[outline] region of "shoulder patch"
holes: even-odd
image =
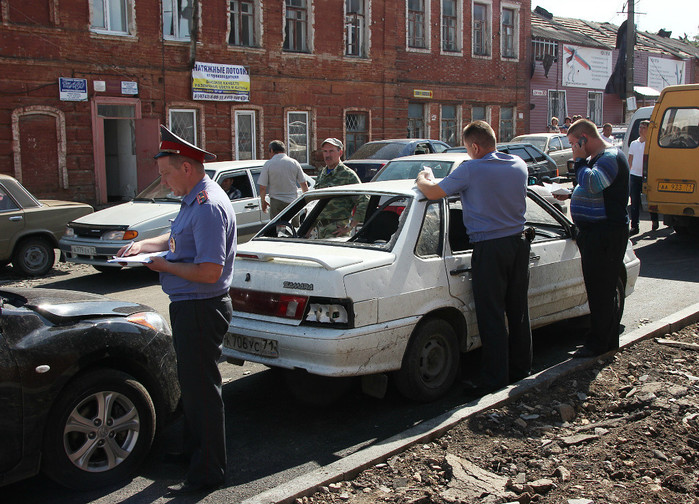
[[[196,195],[197,201],[200,205],[208,201],[208,195],[206,191],[204,190],[203,190]]]

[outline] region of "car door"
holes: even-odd
[[[216,181],[222,186],[229,196],[236,216],[236,221],[238,232],[238,242],[246,241],[261,228],[262,213],[259,195],[253,184],[253,179],[248,169],[224,172],[220,173]]]
[[[18,236],[22,233],[26,226],[24,212],[12,197],[4,186],[0,183],[0,261],[5,261],[11,258],[13,246],[16,241]]]

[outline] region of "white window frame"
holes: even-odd
[[[306,123],[306,155],[303,160],[297,159],[300,163],[309,163],[310,159],[311,133],[310,121],[311,119],[309,110],[288,110],[286,113],[286,117],[285,126],[287,142],[287,155],[292,157],[291,140],[291,129],[290,114],[304,114],[306,119],[305,125]]]
[[[287,53],[298,54],[308,54],[313,53],[314,43],[314,32],[313,28],[314,24],[314,17],[313,0],[305,0],[306,6],[305,36],[304,39],[306,47],[303,49],[293,49],[285,48],[287,19],[286,15],[287,11],[286,0],[281,0],[282,4],[282,51]]]
[[[253,110],[241,110],[234,110],[234,142],[235,159],[240,161],[239,138],[239,133],[240,129],[239,124],[239,118],[242,116],[246,116],[251,117],[251,134],[252,136],[251,141],[252,147],[251,160],[257,159],[257,111]]]
[[[493,15],[492,0],[472,0],[472,10],[471,29],[472,33],[471,38],[471,49],[472,57],[484,59],[492,59],[493,50],[492,45],[492,40],[493,26],[492,19]],[[486,24],[484,38],[484,43],[486,47],[485,54],[477,53],[475,51],[475,42],[474,44],[476,30],[475,29],[475,18],[474,16],[476,4],[484,5],[486,8]]]
[[[547,95],[547,110],[546,123],[549,124],[550,118],[555,116],[559,118],[559,124],[563,122],[561,119],[567,117],[567,94],[566,90],[561,90],[549,89]],[[556,111],[552,110],[551,105],[551,98],[552,94],[557,94],[562,93],[563,112]],[[559,99],[560,101],[560,94]]]
[[[443,55],[458,56],[462,56],[463,50],[463,0],[455,0],[456,8],[456,28],[455,35],[456,49],[452,51],[448,51],[444,49],[444,20],[443,16],[444,2],[446,0],[441,0],[440,7],[440,24],[441,28],[440,35],[440,53]]]
[[[406,40],[405,42],[407,51],[415,52],[428,53],[431,51],[431,0],[423,0],[424,4],[424,29],[425,47],[415,47],[410,45],[411,40],[410,33],[409,4],[411,0],[405,0],[405,6]]]
[[[363,7],[363,13],[361,26],[356,30],[349,30],[353,24],[350,19],[352,15],[347,12],[347,0],[343,0],[344,8],[345,29],[344,31],[345,37],[344,56],[351,58],[368,58],[369,54],[371,30],[369,28],[371,25],[371,0],[356,0],[361,2]],[[358,33],[359,41],[357,45],[359,46],[359,54],[348,54],[348,48],[350,44],[350,39],[355,32]]]
[[[429,104],[422,102],[408,102],[408,113],[406,131],[406,136],[409,138],[429,138],[428,127],[429,108]],[[422,116],[421,120],[422,130],[423,130],[421,135],[414,136],[410,136],[410,125],[413,118],[410,117],[410,105],[420,105],[422,108]]]
[[[135,5],[133,0],[102,0],[103,10],[101,17],[104,22],[105,27],[96,26],[92,25],[94,18],[97,14],[93,0],[89,0],[90,30],[95,33],[122,36],[135,34]],[[126,18],[126,31],[114,30],[111,27],[111,18],[110,9],[104,9],[111,3],[122,3]]]
[[[353,114],[365,114],[367,122],[366,138],[366,142],[372,141],[371,128],[371,109],[363,108],[348,108],[343,111],[344,136],[345,142],[345,156],[348,157],[353,153],[349,153],[349,135],[357,132],[351,131],[347,129],[347,116]]]
[[[588,91],[587,104],[587,117],[598,126],[604,125],[603,118],[603,111],[604,95],[603,91]],[[593,95],[599,99],[598,109],[595,114],[590,106]],[[599,117],[594,117],[597,115]]]
[[[498,137],[498,141],[503,142],[509,141],[516,136],[516,116],[517,118],[516,110],[516,106],[512,105],[513,106],[500,106],[499,112]],[[503,120],[502,113],[503,109],[511,109],[512,111],[511,125],[512,133],[512,137],[510,138],[504,139],[504,135],[502,134],[503,126]]]
[[[500,14],[501,24],[500,28],[501,38],[501,57],[504,61],[517,62],[519,61],[519,47],[520,25],[520,6],[516,4],[502,3],[500,9]],[[513,21],[514,25],[513,42],[513,56],[505,56],[505,44],[504,27],[502,23],[503,17],[503,11],[506,9],[513,11]]]
[[[179,34],[179,27],[183,20],[179,16],[179,12],[176,11],[177,3],[179,1],[185,1],[183,0],[161,0],[162,2],[161,14],[163,27],[163,40],[180,41],[191,41],[191,33],[184,37]],[[165,8],[167,4],[172,8],[173,16],[177,15],[178,21],[174,26],[176,33],[172,34],[165,34]],[[192,2],[192,10],[194,7],[194,2],[199,2],[199,0],[187,0]],[[199,7],[201,10],[201,3]]]
[[[190,113],[193,117],[193,123],[194,139],[183,138],[188,141],[194,145],[201,147],[199,143],[199,132],[198,117],[200,113],[199,109],[193,108],[170,108],[168,111],[168,128],[172,131],[172,119],[173,113]],[[180,135],[176,132],[173,131],[176,134]]]
[[[258,48],[262,47],[263,19],[263,12],[261,0],[252,0],[253,6],[253,45],[237,44],[230,44],[230,36],[232,32],[231,11],[231,0],[227,0],[227,27],[226,42],[229,48]]]

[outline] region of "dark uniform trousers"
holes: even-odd
[[[585,345],[597,355],[619,348],[619,320],[617,319],[615,295],[617,282],[623,267],[623,260],[628,240],[628,229],[626,225],[616,225],[601,223],[584,226],[580,225],[576,239],[580,251],[582,268],[588,299],[591,327]]]
[[[170,316],[173,329],[173,340],[177,356],[178,376],[181,388],[185,422],[184,435],[184,451],[191,456],[187,481],[193,484],[223,484],[226,467],[226,451],[224,406],[221,394],[222,380],[217,363],[221,355],[223,338],[232,316],[232,307],[229,294],[217,297],[198,300],[175,301],[170,304]]]
[[[482,360],[481,381],[484,388],[494,390],[501,388],[530,374],[532,361],[532,341],[528,309],[529,260],[530,242],[520,233],[514,236],[475,242],[472,257],[472,285],[479,332],[482,344]]]

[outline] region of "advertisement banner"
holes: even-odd
[[[612,51],[608,50],[592,48],[563,44],[563,58],[562,85],[569,87],[579,87],[603,90],[612,72]]]
[[[250,80],[248,71],[244,66],[196,62],[192,71],[192,96],[194,100],[249,102],[250,97]]]
[[[681,60],[677,60],[648,56],[648,87],[652,88],[658,91],[662,91],[666,86],[673,85],[685,84],[685,62]]]
[[[87,101],[88,97],[87,86],[87,80],[78,78],[69,78],[59,77],[59,96],[61,101]]]

